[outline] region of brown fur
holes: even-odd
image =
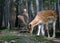
[[[49,20],[50,17],[51,19],[55,20],[57,19],[57,13],[55,11],[51,10],[44,10],[39,12],[38,12],[35,18],[33,18],[35,19],[31,21],[28,25],[29,32],[32,33],[33,28],[34,28],[39,21],[40,20],[42,20],[44,24]],[[52,17],[53,18],[51,18],[51,17]]]

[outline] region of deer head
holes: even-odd
[[[29,31],[29,34],[32,28],[32,25],[30,23],[27,27]]]

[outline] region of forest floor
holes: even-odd
[[[60,43],[60,38],[56,38],[50,39],[44,36],[40,36],[32,35],[28,33],[19,33],[19,31],[15,31],[11,30],[12,31],[8,30],[4,30],[0,32],[0,40],[6,41],[11,42],[9,41],[15,40],[16,43]]]

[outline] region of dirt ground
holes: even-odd
[[[0,38],[3,37],[8,36],[10,37],[12,35],[12,36],[16,36],[16,38],[10,39],[11,40],[6,39],[6,41],[11,42],[13,40],[17,43],[60,43],[60,38],[58,38],[50,39],[50,40],[44,37],[39,36],[31,35],[28,33],[20,33],[17,31],[15,31],[5,32],[4,31],[0,33]],[[5,37],[7,38],[9,37]],[[5,41],[5,40],[4,39],[4,41]],[[10,35],[10,36],[9,36],[9,35]]]
[[[60,38],[54,38],[54,40],[52,41],[59,42],[60,43]]]

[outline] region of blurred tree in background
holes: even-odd
[[[27,10],[28,16],[29,14],[29,19],[25,18],[24,18],[27,24],[32,20],[33,20],[35,16],[37,13],[38,12],[42,10],[45,10],[46,8],[54,10],[56,10],[59,15],[57,22],[57,26],[56,24],[57,28],[59,26],[60,28],[60,23],[59,25],[60,21],[60,18],[59,20],[60,16],[60,0],[0,0],[0,27],[3,26],[9,28],[17,27],[22,24],[21,20],[18,19],[17,16],[20,15],[24,16],[23,12],[24,13],[23,9],[24,11],[24,8],[28,9]],[[25,6],[25,7],[24,7],[24,6]]]

